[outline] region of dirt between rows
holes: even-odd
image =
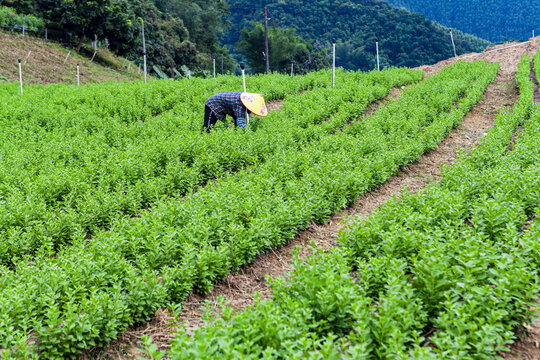
[[[300,257],[306,257],[310,252],[311,243],[324,250],[338,245],[337,238],[339,231],[354,219],[364,219],[371,214],[379,207],[394,196],[400,196],[404,189],[415,192],[423,188],[429,183],[440,179],[441,166],[454,164],[460,151],[468,152],[486,135],[486,131],[493,126],[494,119],[501,107],[514,105],[518,99],[518,90],[514,78],[520,58],[525,53],[532,53],[539,48],[538,40],[521,46],[491,53],[474,55],[466,60],[483,60],[501,63],[501,69],[495,80],[487,87],[483,99],[467,114],[458,128],[453,130],[436,149],[424,154],[417,162],[404,166],[401,171],[376,190],[363,194],[354,205],[335,214],[323,225],[312,223],[302,232],[283,247],[258,256],[253,262],[236,273],[230,274],[205,297],[192,293],[185,301],[180,320],[189,333],[204,324],[201,317],[204,312],[201,307],[206,303],[216,304],[221,297],[238,312],[255,303],[254,293],[259,292],[262,299],[271,297],[271,291],[267,285],[266,276],[279,277],[287,276],[292,269],[292,250],[300,246]],[[104,349],[86,352],[79,358],[86,359],[136,359],[143,355],[137,346],[142,335],[151,336],[160,349],[167,349],[170,345],[169,341],[174,337],[174,328],[169,327],[172,317],[168,309],[160,309],[150,322],[128,330]],[[539,359],[538,344],[540,337],[540,329],[534,326],[531,330],[531,338],[513,346],[510,355],[505,359]],[[457,59],[450,59],[434,65],[420,67],[428,76],[453,63]],[[395,88],[391,94],[392,98],[399,97],[403,90]],[[373,112],[374,108],[369,108],[368,112]]]

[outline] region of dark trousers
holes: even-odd
[[[210,132],[210,128],[214,126],[216,123],[218,119],[214,112],[206,105],[205,106],[205,111],[203,127],[201,132]]]

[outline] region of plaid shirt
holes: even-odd
[[[226,92],[221,92],[212,96],[206,101],[205,105],[209,107],[214,113],[219,120],[224,121],[227,114],[228,115],[232,116],[235,120],[239,118],[245,118],[246,108],[243,104],[240,99],[241,92],[237,92],[225,91]]]

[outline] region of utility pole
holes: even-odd
[[[269,54],[268,35],[268,19],[269,21],[267,9],[265,6],[264,11],[264,18],[265,38],[265,68],[266,74],[269,74]]]

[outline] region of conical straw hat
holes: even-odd
[[[240,98],[245,107],[253,113],[259,116],[266,116],[268,113],[264,100],[263,96],[262,94],[248,93],[242,93]]]

